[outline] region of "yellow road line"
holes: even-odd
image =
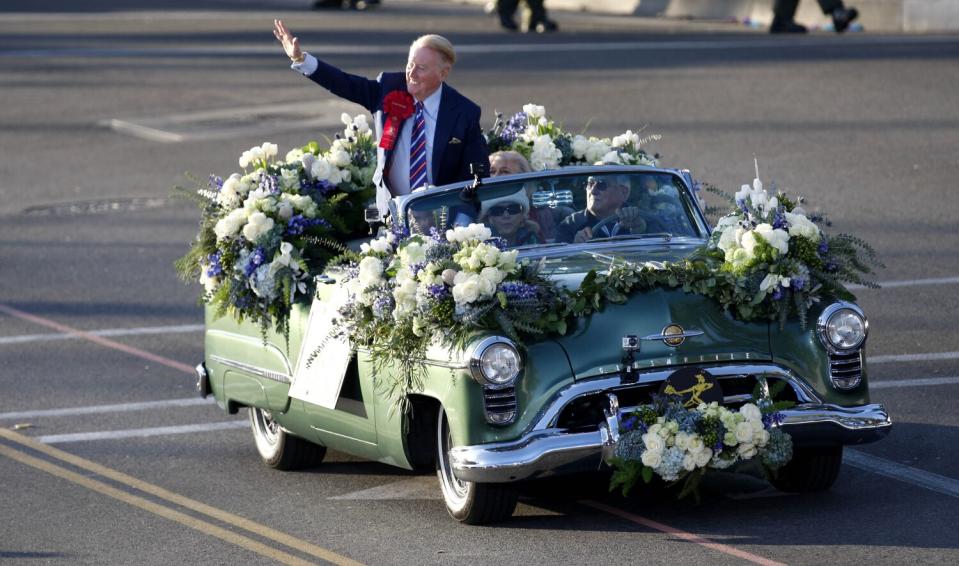
[[[295,549],[334,564],[345,566],[362,566],[362,564],[334,552],[226,511],[205,504],[178,494],[123,473],[39,442],[20,434],[4,429],[0,429],[0,436],[52,457],[183,507],[208,516]]]
[[[289,565],[308,565],[312,563],[254,540],[137,496],[130,494],[99,481],[84,476],[46,461],[28,455],[6,446],[0,445],[0,454],[11,459],[69,481],[94,491],[155,514],[166,519],[176,522],[204,533]]]

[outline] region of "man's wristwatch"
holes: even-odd
[[[305,52],[301,52],[299,58],[294,58],[292,57],[290,58],[293,63],[300,64],[304,62],[305,60],[306,54]]]

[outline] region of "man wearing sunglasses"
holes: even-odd
[[[645,231],[646,223],[640,216],[638,208],[625,206],[630,194],[630,177],[626,175],[605,175],[588,177],[586,185],[587,204],[585,209],[575,212],[564,219],[559,226],[557,241],[580,243],[596,238],[603,238],[632,233],[641,233]]]

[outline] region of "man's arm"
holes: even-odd
[[[379,82],[362,77],[345,73],[339,69],[321,61],[301,50],[298,40],[280,20],[274,20],[274,35],[281,44],[286,54],[293,62],[294,69],[303,72],[312,80],[325,88],[335,95],[361,105],[371,112],[376,112],[380,100],[381,88]]]

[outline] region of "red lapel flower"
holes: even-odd
[[[382,110],[385,116],[383,132],[378,147],[388,150],[392,150],[399,134],[402,123],[413,114],[414,108],[414,99],[406,90],[393,90],[384,97],[382,105]]]

